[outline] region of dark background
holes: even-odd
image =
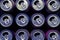
[[[16,8],[15,4],[13,8],[13,9],[8,12],[6,12],[0,9],[0,17],[1,15],[6,13],[7,14],[11,14],[13,16],[14,20],[13,24],[9,27],[7,28],[5,28],[0,25],[0,32],[5,29],[11,30],[13,34],[14,38],[12,39],[15,40],[15,35],[14,37],[15,32],[19,29],[27,29],[29,32],[30,34],[32,30],[36,29],[40,29],[41,30],[46,34],[46,32],[49,30],[53,30],[51,29],[60,31],[60,24],[58,27],[54,28],[52,28],[49,26],[48,25],[45,19],[45,22],[43,26],[38,28],[34,26],[33,25],[30,19],[29,20],[30,20],[28,25],[27,26],[23,28],[18,26],[15,22],[15,18],[17,14],[22,13],[26,13],[29,17],[30,18],[31,18],[32,14],[36,13],[40,13],[44,15],[46,19],[48,15],[53,14],[57,14],[60,18],[60,8],[58,11],[54,12],[52,12],[48,10],[46,4],[44,8],[44,9],[40,11],[36,11],[32,8],[31,4],[30,4],[28,9],[25,11],[20,11]],[[45,36],[45,40],[48,40],[46,38]],[[43,1],[46,3],[46,0]],[[31,38],[28,39],[31,40]],[[15,2],[16,0],[13,1]],[[31,3],[31,0],[30,1]]]

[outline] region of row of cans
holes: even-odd
[[[45,38],[48,40],[60,40],[60,33],[56,30],[49,30],[46,34],[45,36],[45,33],[43,31],[38,29],[34,30],[29,34],[29,32],[25,29],[20,29],[19,30],[18,29],[14,35],[13,37],[13,35],[12,31],[8,30],[4,30],[0,32],[0,40],[12,40],[13,38],[15,35],[16,40],[29,40],[30,37],[31,39],[32,40],[45,40]]]
[[[55,28],[53,27],[58,27],[60,24],[60,19],[58,15],[56,14],[51,14],[46,18],[45,19],[44,15],[40,13],[37,13],[33,14],[30,18],[27,14],[23,13],[19,13],[14,19],[13,16],[9,14],[4,14],[0,16],[0,24],[4,27],[9,27],[13,24],[14,20],[18,26],[23,27],[27,26],[29,23],[30,22],[34,25],[32,26],[39,27],[40,27],[44,25],[45,21],[46,21],[46,22],[49,26]]]
[[[0,8],[4,11],[8,11],[12,10],[12,8],[16,6],[16,7],[18,10],[23,11],[27,10],[30,6],[31,3],[32,8],[37,11],[39,11],[43,9],[45,9],[43,8],[47,6],[48,9],[53,12],[58,11],[60,8],[60,4],[59,0],[46,0],[46,3],[45,0],[32,0],[31,2],[28,0],[16,0],[15,2],[12,0],[1,0],[0,3]]]

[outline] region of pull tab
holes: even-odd
[[[21,7],[24,8],[25,8],[25,4],[24,1],[20,1],[19,4],[21,4]]]
[[[4,21],[6,25],[7,24],[9,23],[9,19],[5,19]]]
[[[23,34],[21,37],[21,40],[25,40],[25,38]]]
[[[54,40],[56,40],[56,35],[53,35],[52,38]]]
[[[8,33],[6,31],[4,34],[3,32],[4,39],[7,40],[8,40]]]
[[[23,23],[25,23],[25,18],[21,18],[21,20],[19,20]]]
[[[22,8],[26,8],[25,2],[24,2],[22,3],[21,4]]]
[[[25,2],[22,6],[24,8],[26,8]]]
[[[42,19],[41,21],[40,18],[37,18],[36,20],[38,24],[42,23]]]
[[[5,6],[8,10],[9,7],[9,5],[8,7],[9,3],[6,3]]]
[[[53,0],[50,4],[53,8],[57,8],[56,2],[54,1]]]
[[[41,6],[41,5],[38,1],[37,6],[39,9]]]
[[[5,40],[8,40],[8,38],[5,38]]]
[[[53,8],[57,8],[57,6],[55,3],[53,4],[52,5]]]
[[[57,23],[56,19],[53,19],[52,22],[53,24],[57,24]]]
[[[37,5],[38,8],[42,7],[39,5],[41,5],[38,0],[33,4]]]
[[[3,3],[6,8],[9,8],[9,1],[4,1],[4,3]]]

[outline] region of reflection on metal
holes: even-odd
[[[23,27],[27,25],[29,21],[29,19],[27,15],[22,13],[18,14],[16,17],[16,21],[17,25]]]
[[[0,39],[3,40],[12,40],[13,36],[11,32],[12,31],[7,30],[3,30],[0,35]]]
[[[58,0],[48,0],[47,2],[47,6],[50,11],[54,12],[59,10],[60,6],[60,4]]]
[[[34,30],[31,32],[31,36],[32,40],[44,40],[45,38],[45,37],[44,33],[40,30]]]
[[[44,15],[36,13],[37,14],[33,14],[31,18],[32,22],[34,26],[39,27],[43,25],[45,21],[45,19]]]
[[[58,31],[55,30],[51,30],[47,32],[47,39],[50,40],[60,40],[60,35]]]
[[[43,0],[33,0],[32,3],[33,10],[34,9],[37,11],[39,11],[43,9],[45,4],[44,4]]]
[[[60,20],[58,16],[54,14],[52,14],[48,16],[47,21],[48,25],[51,27],[56,27],[60,24]]]
[[[16,35],[16,40],[28,40],[29,38],[29,32],[27,30],[23,29],[19,29],[16,33],[15,37]]]
[[[0,5],[1,9],[4,11],[10,11],[12,9],[14,1],[13,3],[13,0],[1,0]]]
[[[11,15],[7,14],[3,14],[0,18],[0,24],[4,27],[8,27],[12,25],[13,21],[13,19]]]
[[[27,10],[29,6],[29,0],[16,0],[16,6],[18,10],[23,11]]]

